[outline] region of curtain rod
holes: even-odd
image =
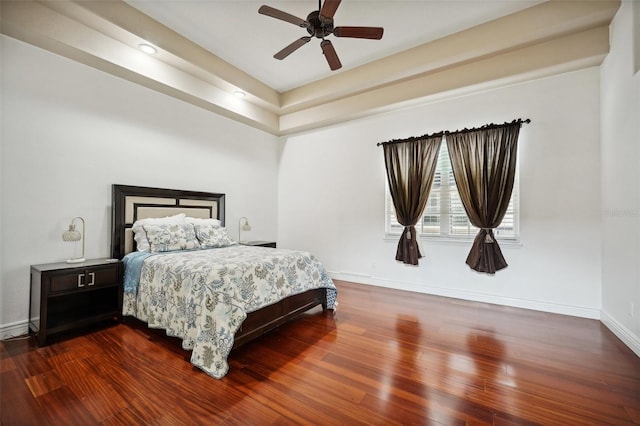
[[[528,119],[516,119],[511,122],[506,122],[502,124],[496,124],[492,123],[484,125],[480,127],[467,129],[457,130],[452,132],[448,131],[442,131],[431,134],[427,134],[420,136],[403,139],[395,139],[387,142],[383,142],[377,143],[377,146],[409,142],[430,138],[436,137],[440,137],[445,135],[454,134],[465,133],[474,131],[483,130],[521,123],[529,124],[532,120]]]

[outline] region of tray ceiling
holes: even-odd
[[[330,71],[315,39],[282,61],[273,59],[273,54],[305,33],[302,28],[256,13],[262,3],[303,18],[318,7],[316,1],[201,1],[185,0],[163,1],[10,1],[2,0],[2,33],[46,49],[276,135],[284,135],[316,128],[416,103],[440,94],[491,82],[519,81],[599,65],[608,52],[608,26],[619,6],[619,1],[414,1],[375,1],[343,0],[334,18],[337,25],[381,26],[385,28],[384,38],[380,41],[339,38],[331,38],[344,67],[338,71]],[[137,48],[144,41],[157,47],[158,53],[150,57]],[[239,89],[247,95],[241,99],[233,94]]]

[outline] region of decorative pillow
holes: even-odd
[[[220,227],[221,225],[221,221],[217,219],[206,219],[200,218],[186,217],[185,219],[185,223],[191,223],[194,225],[210,225],[214,227]]]
[[[160,225],[142,225],[145,231],[150,244],[150,251],[155,253],[199,248],[200,244],[196,238],[195,230],[192,224],[162,224]]]
[[[223,247],[235,244],[235,242],[228,234],[226,228],[220,226],[204,225],[195,225],[195,230],[196,236],[202,248],[208,248]]]
[[[185,214],[181,213],[176,215],[160,218],[149,218],[138,220],[133,224],[132,229],[134,233],[134,239],[136,243],[136,247],[137,251],[150,251],[150,244],[143,226],[148,225],[178,224],[183,225],[185,222]]]

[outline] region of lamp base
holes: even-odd
[[[68,263],[81,263],[86,261],[86,259],[84,258],[76,258],[72,259],[69,259],[65,262]]]

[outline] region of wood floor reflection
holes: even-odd
[[[231,352],[229,374],[221,380],[213,379],[189,364],[189,353],[182,351],[176,341],[134,324],[119,324],[60,341],[44,348],[35,348],[33,339],[0,343],[0,405],[2,425],[78,425],[305,424],[544,425],[613,425],[640,424],[640,359],[598,321],[391,290],[337,281],[340,306],[335,316],[315,310],[261,338]]]

